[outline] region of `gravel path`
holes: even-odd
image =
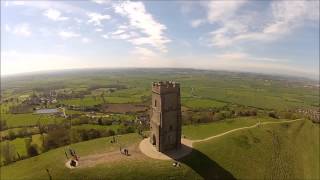
[[[169,151],[165,153],[162,153],[156,150],[156,148],[149,142],[149,138],[146,138],[140,142],[139,147],[140,151],[147,156],[154,159],[166,160],[179,159],[183,157],[192,152],[192,141],[191,141],[187,139],[181,139],[181,143],[182,143],[181,147],[179,150]]]

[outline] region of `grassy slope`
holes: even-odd
[[[289,124],[281,124],[265,125],[261,128],[258,128],[237,132],[215,139],[209,141],[196,144],[195,146],[201,153],[205,154],[219,164],[225,169],[230,172],[238,179],[294,179],[319,179],[319,125],[313,124],[309,121],[299,121]],[[190,160],[197,162],[196,157]]]
[[[218,121],[213,123],[201,124],[193,125],[183,126],[182,130],[184,135],[189,139],[202,139],[207,137],[216,135],[233,129],[242,127],[247,126],[251,126],[259,122],[259,119],[261,122],[272,121],[281,121],[270,118],[242,117],[244,118],[225,119],[227,120]]]
[[[59,179],[138,179],[144,177],[147,179],[180,179],[184,178],[193,179],[213,177],[220,178],[236,177],[234,178],[244,179],[248,178],[253,179],[291,179],[294,177],[301,179],[312,178],[319,178],[319,160],[319,125],[313,124],[309,121],[299,121],[291,124],[281,124],[265,125],[261,128],[257,128],[235,132],[219,138],[204,142],[195,144],[195,149],[190,156],[184,157],[182,168],[173,168],[170,161],[152,160],[146,157],[139,160],[126,160],[98,165],[91,168],[70,170],[64,167],[63,162],[65,161],[64,148],[59,148],[48,152],[39,156],[18,162],[8,166],[1,168],[1,179],[13,178],[28,179],[43,179],[47,178],[45,168],[49,169],[53,177],[59,177]],[[80,156],[106,151],[118,150],[118,146],[109,143],[110,138],[101,138],[99,139],[78,143],[73,146]],[[121,136],[120,141],[126,145],[137,143],[140,141],[139,137],[135,134]]]
[[[10,179],[8,178],[17,179],[44,179],[48,177],[45,168],[49,169],[53,175],[53,177],[65,178],[70,178],[74,171],[65,168],[64,163],[66,159],[64,151],[67,150],[67,147],[63,147],[61,148],[55,149],[41,155],[21,161],[15,163],[1,168],[1,179]],[[90,141],[83,142],[72,145],[72,146],[77,152],[80,157],[85,155],[97,153],[107,151],[111,151],[118,150],[118,146],[110,143],[110,138],[101,138]],[[124,144],[130,144],[138,141],[139,137],[135,134],[128,134],[130,135],[123,136],[118,139]]]

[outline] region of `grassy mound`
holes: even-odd
[[[244,117],[242,118],[236,118],[223,120],[212,123],[203,124],[199,124],[184,126],[182,130],[183,130],[183,135],[184,135],[189,139],[193,139],[193,140],[197,139],[201,139],[220,134],[233,129],[240,128],[246,126],[250,126],[254,125],[260,121],[261,122],[268,122],[281,121],[281,120],[269,118],[251,117]]]
[[[122,160],[110,163],[101,164],[88,168],[67,169],[63,164],[66,160],[64,152],[67,148],[65,147],[59,148],[29,159],[23,160],[1,168],[1,179],[48,179],[47,168],[54,179],[142,179],[189,179],[231,179],[235,178],[240,179],[319,179],[319,124],[313,124],[309,121],[297,121],[292,123],[276,124],[272,124],[264,125],[258,128],[238,131],[218,138],[203,142],[194,144],[195,148],[191,154],[181,160],[182,164],[181,168],[172,167],[171,162],[151,159],[147,157],[142,156],[138,159],[125,158]],[[102,138],[75,144],[71,146],[76,150],[80,157],[85,155],[118,150],[118,145],[110,143],[111,137],[109,138]],[[138,144],[141,139],[135,134],[128,134],[120,137],[120,142],[125,145]],[[194,127],[193,131],[199,132],[198,127]]]
[[[319,179],[319,125],[306,120],[307,121],[299,121],[291,123],[262,125],[263,127],[235,132],[212,140],[195,144],[195,148],[200,152],[208,157],[212,161],[220,165],[225,171],[230,172],[236,179]],[[195,155],[188,157],[184,161],[192,164],[197,163],[201,164]],[[207,168],[207,171],[202,173],[204,177],[213,176],[218,173]]]

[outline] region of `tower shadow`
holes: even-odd
[[[196,149],[181,144],[182,148],[188,148],[192,150],[193,151],[189,154],[181,158],[177,159],[172,156],[170,156],[170,153],[166,154],[167,155],[175,160],[188,166],[192,169],[204,179],[209,180],[221,179],[226,180],[234,180],[235,178],[231,173],[222,167],[216,162],[211,159],[206,155]]]

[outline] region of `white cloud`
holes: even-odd
[[[84,21],[78,18],[74,18],[75,21],[79,24],[80,24]]]
[[[131,53],[135,55],[141,59],[148,59],[152,58],[157,57],[157,54],[151,50],[146,48],[139,47],[135,47],[135,48]]]
[[[131,41],[131,39],[132,39],[139,36],[139,34],[133,31],[128,31],[123,29],[119,29],[115,31],[107,34],[107,37],[113,39],[119,39],[124,40]]]
[[[62,21],[67,20],[70,18],[62,16],[60,11],[59,11],[55,9],[49,9],[47,10],[46,10],[43,14],[50,19],[54,21]]]
[[[23,1],[12,1],[11,3],[14,5],[19,5],[17,6],[21,5],[25,5],[25,2]]]
[[[107,34],[105,34],[101,36],[102,38],[106,39],[110,39],[109,35]]]
[[[89,43],[91,42],[91,39],[87,38],[85,38],[85,37],[81,39],[82,43],[86,43],[84,44]]]
[[[101,28],[96,28],[95,31],[98,32],[102,32],[104,30]]]
[[[11,29],[9,25],[7,23],[5,26],[5,30],[6,32],[10,32]]]
[[[207,17],[208,21],[212,23],[215,22],[223,21],[226,19],[228,19],[234,16],[234,15],[240,7],[244,5],[247,2],[244,0],[237,0],[235,1],[210,1],[207,5],[208,10]]]
[[[89,18],[88,23],[93,23],[94,26],[102,26],[101,22],[104,20],[112,19],[111,18],[111,16],[109,15],[105,15],[93,12],[89,13],[87,13],[87,15]]]
[[[111,33],[113,35],[118,35],[125,32],[126,31],[120,29],[116,31]]]
[[[205,20],[203,19],[195,19],[197,20],[192,20],[191,22],[191,26],[195,28],[200,26],[201,25],[205,23]]]
[[[128,18],[130,28],[135,30],[139,30],[144,36],[128,39],[128,41],[135,45],[150,45],[154,47],[163,52],[167,51],[166,43],[170,42],[170,39],[164,35],[164,31],[166,30],[166,26],[156,21],[151,14],[147,12],[143,3],[141,2],[137,2],[125,1],[127,2],[118,3],[113,6],[115,12],[123,16]]]
[[[70,38],[80,37],[81,35],[77,33],[70,31],[60,31],[58,34],[59,36],[65,39]]]
[[[21,23],[23,24],[19,24],[15,25],[12,31],[13,34],[25,37],[27,37],[31,36],[32,33],[30,29],[30,25],[26,23]]]
[[[270,8],[267,8],[266,12],[248,11],[241,11],[247,1],[212,1],[206,4],[207,10],[207,23],[213,23],[217,28],[209,33],[208,36],[201,39],[207,39],[207,43],[211,46],[221,47],[225,47],[241,41],[260,41],[267,42],[276,40],[290,33],[295,29],[303,25],[308,22],[317,22],[319,19],[319,1],[274,1],[270,2]],[[190,23],[194,27],[200,26],[201,22],[196,20]]]
[[[110,3],[110,0],[92,0],[93,3],[94,1],[94,3],[102,5],[102,4],[106,4]]]

